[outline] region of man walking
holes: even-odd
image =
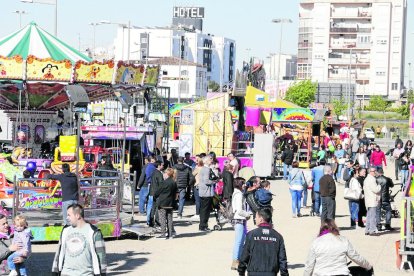
[[[146,175],[146,170],[148,166],[151,162],[151,157],[145,157],[144,160],[144,165],[141,171],[141,174],[139,179],[137,185],[139,192],[139,212],[142,214],[146,213],[145,212],[145,206],[147,202],[148,192],[148,187],[149,183],[147,182]]]
[[[288,272],[286,251],[283,236],[271,227],[270,221],[271,221],[272,214],[269,208],[261,208],[256,214],[256,221],[258,228],[247,233],[246,240],[243,249],[238,268],[239,275],[245,275],[246,269],[249,275],[276,275],[280,272],[280,276],[289,276]]]
[[[335,200],[336,194],[336,186],[335,181],[332,176],[332,170],[331,166],[324,166],[324,176],[320,180],[320,194],[322,203],[322,207],[321,222],[325,221],[327,219],[335,220],[336,204]]]
[[[163,169],[163,163],[160,161],[155,161],[154,165],[155,165],[156,169],[153,171],[151,179],[151,183],[149,191],[150,199],[152,196],[152,202],[151,207],[150,209],[150,204],[148,204],[147,211],[147,222],[149,226],[155,226],[155,224],[160,225],[158,221],[158,214],[157,210],[158,210],[157,200],[155,196],[156,192],[163,183],[164,180],[163,175],[161,172]],[[148,213],[150,214],[148,219]]]
[[[369,168],[369,173],[364,181],[364,186],[363,184],[365,203],[367,209],[366,226],[365,231],[365,235],[371,235],[375,236],[378,235],[377,225],[376,220],[376,213],[380,198],[381,186],[377,184],[376,177],[375,179],[377,169],[374,167]]]
[[[312,169],[312,177],[314,186],[313,187],[314,202],[313,203],[313,212],[318,216],[320,216],[320,180],[324,175],[324,167],[326,163],[325,159],[321,159],[318,166]]]
[[[58,180],[60,183],[62,191],[62,213],[64,225],[67,225],[67,210],[68,206],[78,202],[79,198],[77,178],[75,174],[70,172],[70,166],[66,163],[62,163],[62,174],[53,175],[51,174],[46,177],[49,179],[54,180]]]
[[[200,202],[200,219],[199,230],[202,231],[209,232],[208,223],[209,218],[212,204],[212,199],[214,195],[214,189],[213,187],[214,181],[210,180],[210,172],[212,171],[210,167],[211,162],[211,158],[207,156],[203,159],[204,165],[199,172],[199,185],[198,183]]]
[[[156,157],[151,157],[150,162],[147,166],[145,170],[145,181],[147,185],[148,189],[148,199],[146,211],[147,223],[148,226],[153,226],[153,222],[152,219],[151,212],[153,204],[153,194],[150,193],[151,188],[152,178],[154,171],[156,171],[156,162],[162,163],[160,161],[156,161]]]
[[[377,184],[381,187],[381,198],[378,205],[377,209],[376,218],[377,227],[378,231],[382,231],[381,216],[381,210],[384,209],[386,213],[385,220],[385,230],[386,230],[392,231],[393,229],[391,226],[391,210],[392,212],[390,201],[391,201],[390,190],[394,185],[393,181],[390,178],[383,175],[383,169],[378,169],[377,174],[378,172],[378,176],[376,180]]]
[[[180,220],[182,217],[183,209],[184,207],[187,188],[189,185],[190,180],[191,176],[191,171],[190,167],[187,166],[189,165],[184,164],[184,158],[182,157],[178,157],[177,162],[177,163],[174,167],[176,174],[176,182],[178,190],[179,196],[178,217]]]
[[[372,152],[370,158],[370,162],[371,166],[375,167],[376,169],[381,168],[383,163],[384,163],[385,168],[387,165],[385,155],[383,151],[382,152],[379,145],[376,145],[375,147],[375,151]]]
[[[106,266],[107,268],[105,246],[102,234],[98,228],[84,220],[84,211],[82,206],[78,204],[73,204],[68,207],[67,214],[67,218],[70,225],[63,226],[59,243],[59,248],[56,253],[52,267],[52,275],[60,275],[64,276],[75,275],[106,275]]]
[[[282,154],[281,159],[283,163],[283,179],[286,180],[288,179],[288,174],[292,166],[294,155],[291,144],[288,144]]]
[[[398,177],[400,173],[400,158],[404,152],[404,149],[402,143],[397,143],[397,145],[393,152],[393,157],[395,161],[395,178],[398,182]]]

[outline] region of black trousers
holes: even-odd
[[[335,220],[336,204],[335,199],[334,199],[330,197],[321,197],[322,205],[321,221],[323,222],[324,221],[327,219]]]
[[[212,197],[200,197],[200,220],[199,229],[207,228],[208,226],[208,221],[209,219],[212,206]]]
[[[158,211],[158,204],[155,198],[153,200],[153,204],[152,206],[150,218],[151,222],[150,224],[153,224],[150,226],[159,226],[161,225],[159,219],[159,215],[157,209]]]

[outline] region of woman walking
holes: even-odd
[[[246,226],[246,221],[250,218],[250,214],[246,211],[246,200],[244,196],[242,191],[244,190],[245,182],[243,178],[238,177],[234,179],[234,191],[232,197],[232,206],[234,214],[232,224],[233,222],[235,233],[235,240],[233,250],[233,260],[231,268],[233,270],[237,270],[239,263],[240,258],[247,231]]]
[[[354,163],[358,163],[361,168],[367,168],[369,163],[369,160],[367,155],[365,151],[364,152],[364,147],[360,147],[357,154],[355,156]]]
[[[336,174],[336,178],[338,182],[339,181],[342,179],[342,170],[345,163],[346,153],[341,144],[337,144],[337,147],[334,153],[335,156],[338,162],[338,166]]]
[[[301,202],[303,187],[305,183],[305,179],[302,170],[298,168],[299,164],[296,160],[292,165],[292,169],[289,175],[288,179],[290,192],[291,192],[292,200],[292,210],[293,216],[294,218],[302,216],[300,212],[301,206]]]
[[[353,173],[352,177],[349,183],[348,192],[345,193],[345,198],[349,200],[348,205],[349,203],[349,208],[351,219],[351,228],[357,229],[356,228],[357,223],[358,225],[359,201],[360,200],[362,193],[362,188],[357,178],[358,177],[358,173],[351,172]]]
[[[177,197],[177,185],[175,181],[175,171],[171,168],[167,168],[165,172],[165,176],[166,178],[161,186],[159,186],[155,193],[155,197],[157,198],[159,218],[161,226],[161,235],[156,238],[163,239],[173,239],[173,204]],[[168,235],[167,232],[167,226],[168,228]]]

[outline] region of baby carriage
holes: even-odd
[[[213,198],[213,208],[217,224],[213,227],[213,229],[218,231],[222,230],[223,225],[227,223],[231,223],[231,219],[233,215],[232,209],[231,206],[231,201],[224,201],[222,200],[220,195],[215,195]]]
[[[397,206],[395,202],[395,199],[396,195],[401,191],[399,190],[395,193],[390,195],[391,215],[394,218],[400,218],[400,214]],[[385,220],[386,216],[386,209],[385,211],[382,207],[381,210],[381,220]]]

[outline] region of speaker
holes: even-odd
[[[66,92],[69,99],[69,101],[74,107],[79,108],[86,108],[90,102],[89,98],[85,89],[80,85],[67,85],[66,88]]]
[[[312,136],[320,136],[321,125],[319,124],[313,124],[312,127]]]

